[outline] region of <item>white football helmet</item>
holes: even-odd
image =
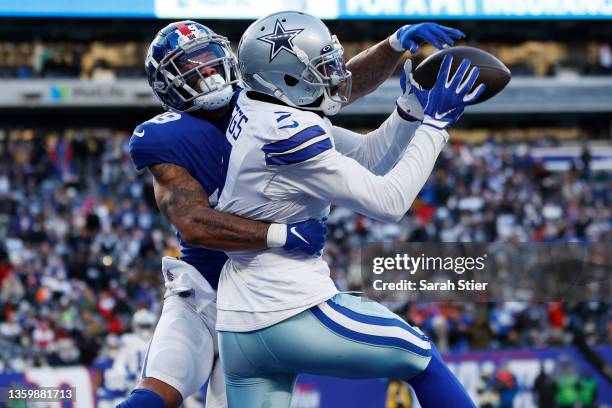
[[[238,49],[238,58],[239,66],[245,85],[251,90],[270,95],[292,107],[308,110],[321,111],[327,115],[334,115],[349,100],[351,88],[351,73],[346,68],[343,56],[343,47],[320,19],[304,13],[293,11],[288,11],[271,14],[258,20],[250,26],[242,36]]]
[[[134,333],[145,339],[151,336],[154,326],[156,322],[156,316],[151,312],[145,309],[139,309],[134,315],[132,321],[132,328]]]

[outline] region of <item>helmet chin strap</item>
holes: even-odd
[[[259,83],[267,88],[271,91],[270,95],[280,100],[288,105],[299,109],[313,111],[321,111],[327,116],[332,116],[338,113],[343,104],[329,99],[324,91],[323,95],[323,99],[321,103],[318,107],[312,107],[296,105],[290,99],[286,97],[280,89],[273,84],[265,80],[258,74],[254,74],[253,77]]]
[[[323,113],[327,116],[332,116],[338,113],[342,106],[342,104],[338,102],[334,101],[330,99],[325,95],[322,102],[321,103],[320,108]]]
[[[200,109],[210,111],[219,109],[229,104],[234,93],[233,88],[229,85],[221,89],[196,98],[193,105]]]
[[[224,84],[223,88],[212,91],[205,94],[194,99],[194,109],[200,109],[210,111],[219,109],[225,106],[230,102],[234,92],[231,85],[225,85],[225,84],[220,75],[216,74],[204,79],[204,85],[200,84],[200,89],[207,88],[212,89],[217,88],[220,84]]]
[[[253,74],[253,78],[261,85],[269,89],[271,93],[270,95],[280,100],[290,106],[293,107],[299,108],[298,106],[292,103],[278,87],[271,83],[265,80],[261,75],[257,74]]]

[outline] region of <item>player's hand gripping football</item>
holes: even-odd
[[[449,79],[453,56],[447,55],[442,62],[436,81],[432,89],[428,91],[423,89],[410,78],[411,92],[416,94],[423,107],[424,117],[422,123],[438,129],[444,129],[454,124],[463,113],[466,106],[476,101],[485,89],[485,85],[481,84],[472,90],[480,72],[479,67],[470,67],[471,61],[465,58],[457,69],[454,75]]]
[[[449,46],[454,45],[454,40],[464,38],[465,34],[459,30],[434,23],[428,22],[403,26],[389,37],[389,43],[393,49],[399,52],[407,50],[414,54],[422,44],[429,43],[438,49],[442,49],[445,44]]]

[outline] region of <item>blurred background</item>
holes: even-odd
[[[484,104],[472,107],[451,132],[451,141],[441,154],[433,173],[410,212],[397,225],[375,222],[342,208],[333,208],[325,256],[341,291],[360,288],[360,246],[365,242],[391,241],[478,242],[611,242],[612,230],[612,4],[603,0],[537,0],[507,2],[484,0],[357,1],[345,0],[257,1],[245,0],[20,1],[2,0],[0,10],[0,387],[28,384],[76,386],[78,407],[110,407],[133,387],[143,354],[124,356],[129,335],[148,338],[160,311],[163,288],[160,272],[160,257],[178,253],[172,229],[159,214],[154,201],[150,173],[134,171],[127,149],[133,127],[162,111],[147,84],[143,64],[146,48],[159,29],[175,19],[194,19],[227,36],[235,47],[244,29],[255,19],[278,9],[299,9],[323,17],[345,46],[346,60],[388,36],[403,24],[427,20],[459,28],[468,35],[462,43],[491,51],[511,69],[514,78],[502,93]],[[432,337],[480,407],[612,407],[612,312],[609,292],[590,302],[524,303],[395,303],[388,305]],[[304,375],[298,385],[293,407],[417,407],[404,383],[382,380],[352,382]],[[334,123],[360,131],[376,128],[393,108],[400,89],[396,76],[334,118]],[[413,58],[416,64],[434,50],[424,46]],[[200,394],[186,402],[186,406],[202,406]]]

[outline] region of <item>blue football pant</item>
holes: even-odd
[[[345,294],[339,294],[331,299],[275,325],[252,332],[219,332],[219,346],[225,373],[229,408],[289,408],[292,390],[299,373],[304,373],[356,379],[379,378],[394,378],[406,380],[411,384],[419,401],[424,408],[454,408],[475,407],[464,388],[445,365],[432,343],[423,333],[409,325],[399,317],[380,304]]]

